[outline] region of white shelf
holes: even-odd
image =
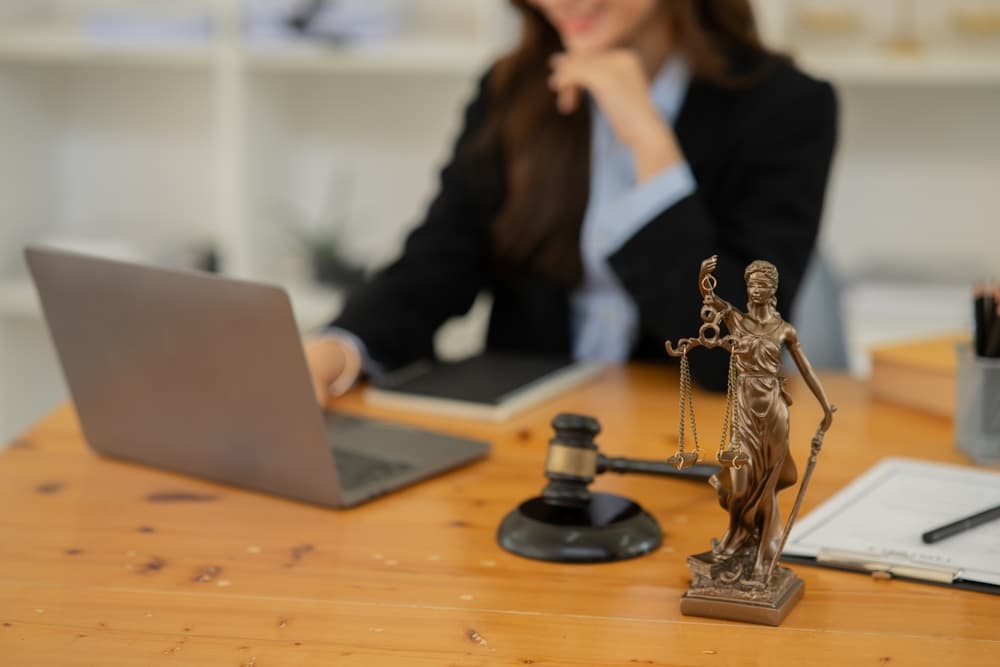
[[[9,62],[64,64],[116,64],[142,66],[192,67],[206,67],[211,64],[214,50],[211,42],[145,42],[141,44],[128,41],[99,41],[70,26],[53,25],[9,28],[0,34],[0,61]]]
[[[927,51],[904,55],[885,52],[862,51],[852,52],[829,52],[814,50],[803,50],[795,54],[797,62],[810,72],[839,83],[864,84],[949,85],[1000,85],[1000,50],[995,54],[977,56],[970,54]]]
[[[484,68],[496,51],[479,40],[462,41],[446,37],[425,36],[394,38],[381,43],[359,46],[337,46],[306,42],[235,42],[235,50],[254,71],[266,72],[375,73],[469,75]],[[53,25],[10,28],[0,34],[0,61],[45,64],[111,64],[137,66],[204,68],[211,66],[221,39],[203,42],[142,42],[98,40],[71,26]],[[806,49],[796,51],[796,60],[809,71],[839,82],[857,84],[1000,85],[1000,52],[979,54],[928,50],[911,54],[894,54],[888,51],[862,50],[857,51]]]
[[[315,43],[246,43],[243,48],[244,58],[253,71],[288,72],[305,71],[344,73],[444,74],[467,75],[482,69],[490,59],[492,51],[483,45],[482,40],[463,42],[445,38],[420,37],[407,39],[394,39],[384,43],[361,46],[338,46]]]
[[[482,40],[457,41],[446,36],[421,36],[414,38],[393,38],[382,42],[358,46],[346,45],[328,45],[316,42],[268,42],[236,41],[234,52],[257,71],[285,72],[377,73],[467,75],[486,67],[493,50],[484,46]],[[155,42],[107,41],[96,39],[70,26],[42,26],[8,29],[0,35],[0,61],[45,64],[118,64],[122,65],[201,68],[211,66],[221,39],[203,42]]]

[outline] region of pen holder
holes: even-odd
[[[957,372],[955,427],[956,446],[978,463],[1000,463],[1000,359],[981,357],[973,353],[971,346],[964,344],[957,346]]]

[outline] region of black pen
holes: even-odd
[[[975,285],[973,289],[974,331],[974,339],[975,355],[982,357],[987,356],[987,348],[995,320],[992,284],[987,282]]]
[[[932,544],[990,521],[1000,518],[1000,505],[996,506],[937,528],[933,529],[922,534],[922,541],[927,544]]]
[[[989,358],[1000,358],[1000,301],[994,296],[994,303],[996,303],[996,311],[994,314],[992,328],[987,334],[984,355]]]

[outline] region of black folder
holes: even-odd
[[[365,400],[373,404],[431,412],[458,417],[501,421],[570,389],[594,377],[604,366],[598,363],[578,362],[563,358],[528,356],[490,352],[455,362],[420,363],[390,374],[368,388]]]

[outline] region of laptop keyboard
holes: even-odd
[[[381,459],[350,451],[334,449],[334,455],[342,488],[349,489],[357,488],[363,485],[382,480],[413,468],[411,464],[404,462]]]

